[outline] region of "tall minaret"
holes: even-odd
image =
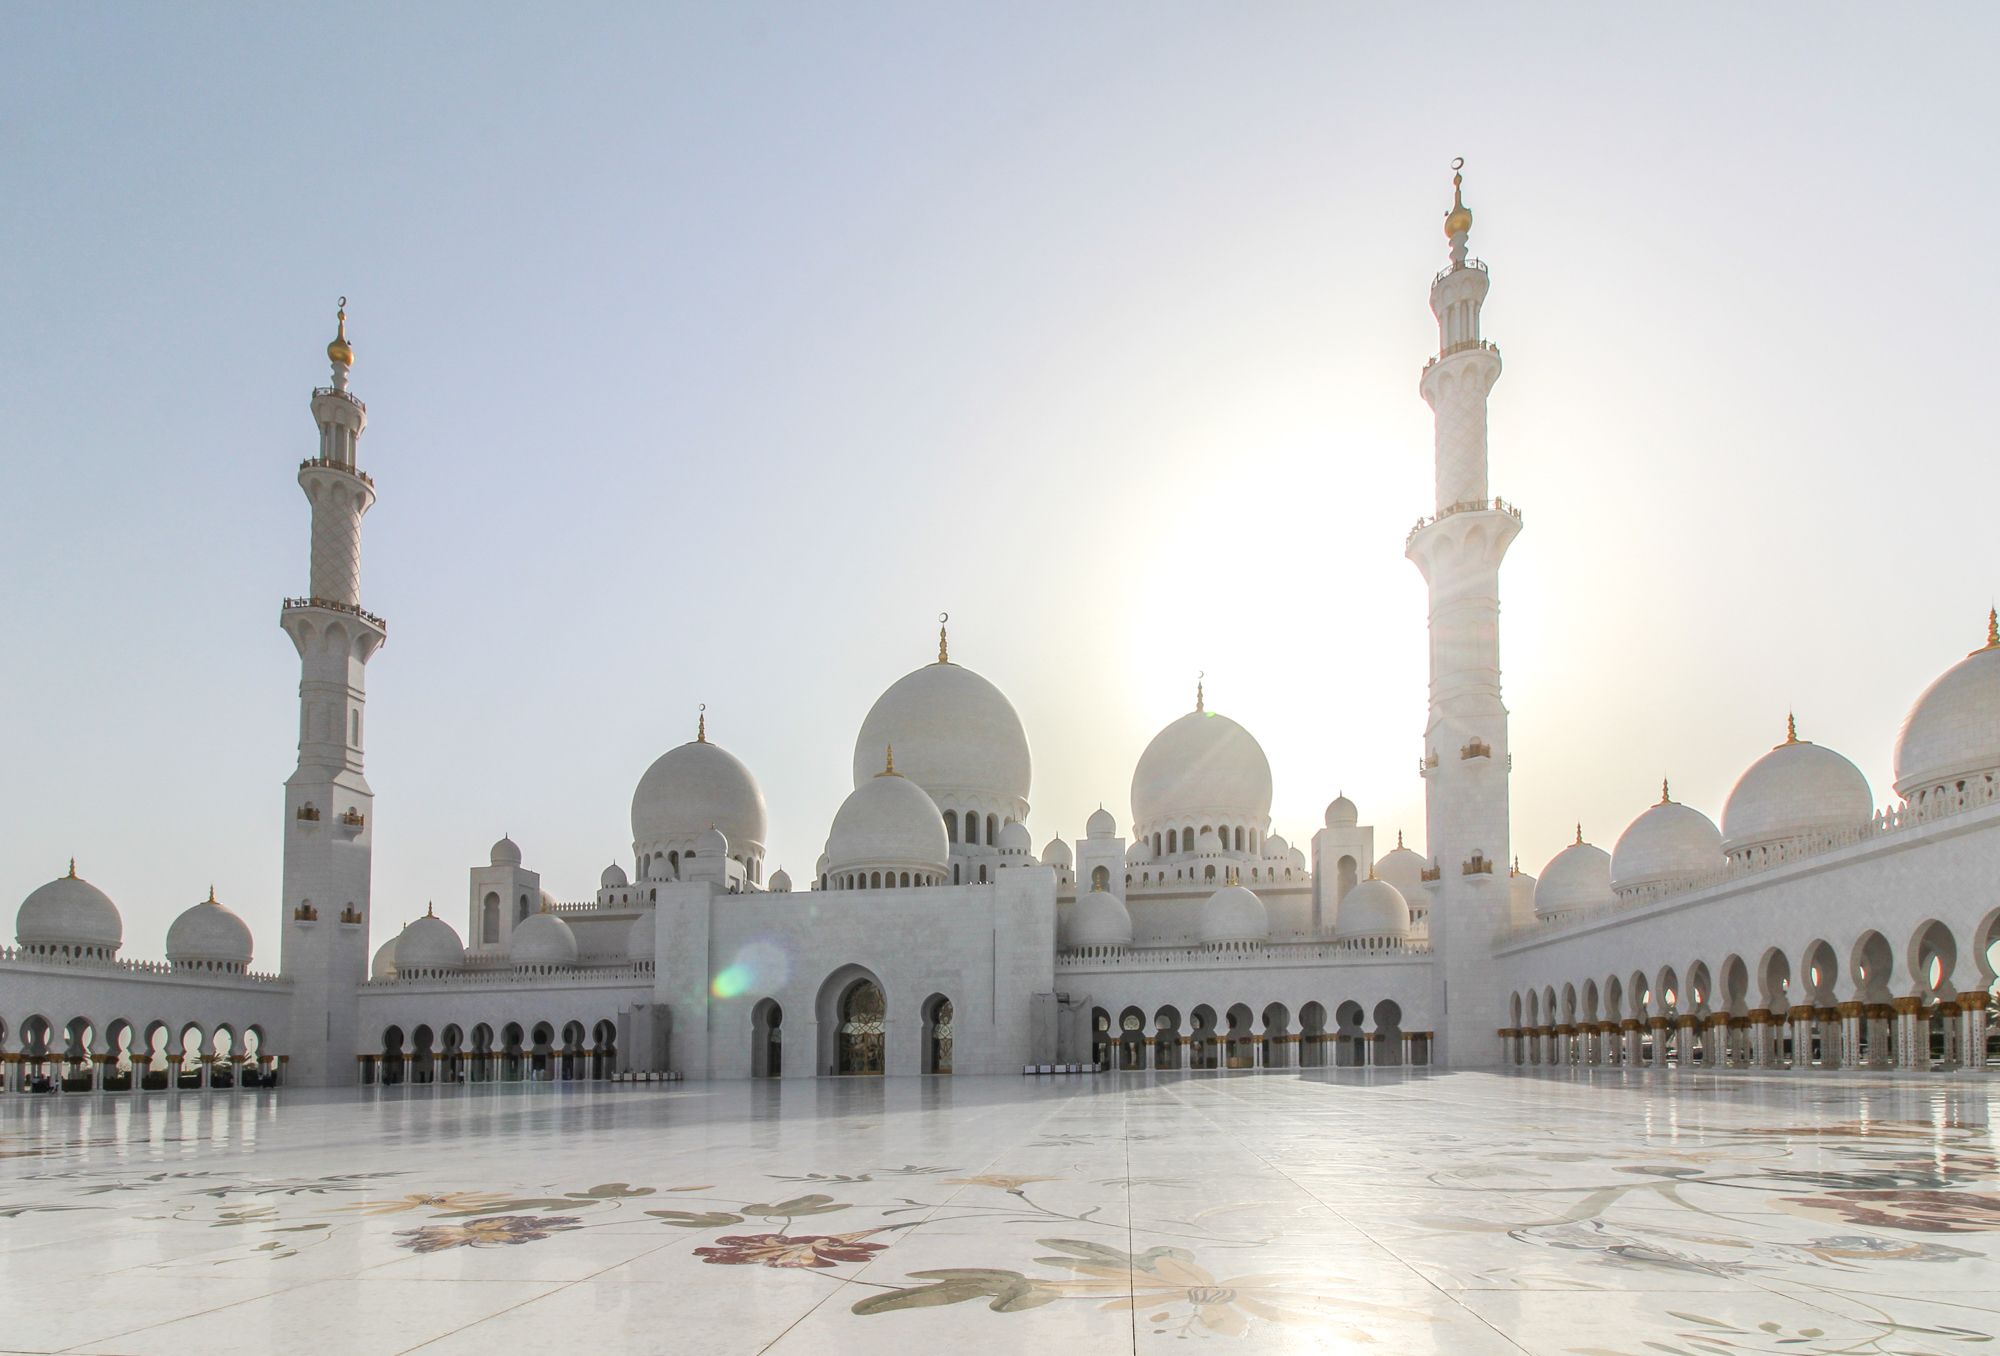
[[[313,391],[310,405],[319,433],[318,454],[300,463],[298,481],[311,506],[310,587],[306,597],[285,599],[280,622],[301,656],[298,763],[285,792],[281,970],[294,986],[287,1079],[303,1085],[340,1085],[356,1080],[358,985],[366,978],[372,843],[372,792],[363,774],[364,667],[385,638],[385,623],[359,606],[360,523],[375,498],[373,481],[356,466],[356,446],[366,426],[366,407],[346,389],[355,354],[347,340],[343,297],[336,337],[327,347],[332,383]]]
[[[1426,783],[1427,843],[1432,872],[1431,946],[1435,955],[1433,1009],[1439,1062],[1465,1067],[1499,1062],[1496,1030],[1503,1022],[1503,1006],[1492,978],[1491,947],[1508,925],[1510,840],[1508,727],[1500,680],[1498,573],[1503,557],[1521,526],[1519,512],[1488,493],[1486,397],[1502,371],[1499,352],[1481,336],[1481,309],[1491,283],[1486,264],[1466,256],[1473,214],[1462,202],[1462,160],[1454,162],[1454,203],[1444,219],[1451,260],[1430,286],[1430,304],[1440,328],[1439,352],[1424,367],[1419,388],[1435,419],[1436,508],[1409,536],[1406,553],[1424,574],[1429,587],[1430,700],[1422,763]]]

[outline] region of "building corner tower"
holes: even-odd
[[[343,297],[335,338],[327,347],[333,380],[312,393],[311,409],[319,434],[318,454],[301,462],[297,479],[311,506],[310,586],[305,597],[285,599],[280,622],[301,657],[298,762],[285,790],[281,970],[292,986],[289,1081],[314,1087],[355,1082],[359,985],[366,978],[372,847],[372,792],[363,774],[365,665],[385,639],[385,623],[359,606],[360,523],[375,498],[373,481],[356,466],[356,446],[366,426],[366,407],[347,389],[354,353],[345,335]]]
[[[1508,715],[1501,696],[1498,579],[1501,561],[1521,527],[1520,513],[1489,493],[1486,397],[1502,372],[1499,351],[1481,335],[1481,310],[1491,282],[1486,264],[1466,256],[1473,214],[1462,202],[1461,161],[1454,163],[1454,202],[1444,221],[1451,261],[1430,286],[1430,305],[1440,327],[1439,351],[1423,368],[1419,390],[1434,412],[1436,507],[1410,534],[1405,552],[1427,579],[1429,598],[1430,702],[1422,756],[1432,897],[1433,1002],[1438,1062],[1461,1067],[1495,1064],[1502,1003],[1493,981],[1492,948],[1508,925],[1510,840]]]

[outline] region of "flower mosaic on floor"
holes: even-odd
[[[312,1109],[348,1131],[336,1172],[301,1170],[336,1154],[286,1143],[287,1102],[253,1103],[269,1126],[88,1119],[89,1098],[27,1130],[18,1101],[1,1104],[0,1268],[44,1243],[135,1233],[148,1251],[117,1278],[292,1275],[395,1276],[399,1259],[465,1259],[466,1277],[531,1274],[669,1286],[726,1311],[732,1275],[757,1280],[759,1303],[791,1315],[766,1344],[811,1314],[819,1342],[841,1321],[883,1340],[943,1309],[969,1345],[1019,1346],[1045,1320],[1084,1325],[1111,1351],[1162,1341],[1317,1343],[1626,1356],[1957,1351],[1989,1343],[2000,1328],[2000,1164],[1981,1083],[1856,1081],[1848,1098],[1774,1079],[1692,1081],[1408,1076],[1108,1078],[1062,1094],[1003,1080],[961,1080],[942,1094],[881,1083],[828,1093],[863,1110],[909,1110],[843,1124],[765,1113],[742,1087],[689,1096],[601,1091],[563,1098],[362,1097]],[[1638,1308],[1613,1339],[1585,1329],[1591,1291]],[[468,1323],[499,1347],[549,1296]],[[1581,1307],[1547,1320],[1505,1295],[1575,1294]],[[560,1178],[614,1162],[626,1179]],[[1745,1305],[1791,1305],[1746,1322]]]

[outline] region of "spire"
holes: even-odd
[[[69,866],[67,876],[70,879],[77,879],[76,860],[72,855],[69,860]]]
[[[1662,794],[1660,804],[1667,804],[1671,803],[1671,799],[1668,780],[1663,777],[1662,786]]]
[[[1205,710],[1205,697],[1204,688],[1205,670],[1198,675],[1196,712],[1202,714]]]
[[[1801,742],[1798,737],[1796,727],[1795,713],[1788,711],[1787,722],[1787,736],[1784,744],[1795,744]]]
[[[701,702],[698,706],[698,717],[697,742],[706,743],[705,714],[706,704]]]
[[[950,663],[948,652],[948,639],[946,627],[949,613],[941,611],[939,615],[940,630],[939,628],[938,663],[943,664]]]
[[[1404,841],[1403,832],[1400,828],[1397,832],[1397,849],[1401,851],[1404,847]]]
[[[1462,202],[1462,180],[1463,156],[1452,161],[1454,196],[1453,206],[1445,216],[1444,231],[1450,246],[1450,255],[1453,268],[1465,265],[1469,233],[1473,223],[1473,213]]]
[[[893,754],[893,744],[886,745],[885,770],[877,776],[901,776],[894,767]]]
[[[434,918],[434,906],[431,901],[427,901],[426,912],[425,918]]]
[[[2000,608],[1990,608],[1986,644],[1982,648],[1987,650],[2000,649]]]
[[[214,885],[211,883],[209,887],[207,900],[205,902],[210,905],[216,905],[220,903],[217,899]]]
[[[327,345],[327,356],[333,367],[334,385],[339,389],[345,389],[347,373],[354,363],[354,351],[345,334],[344,326],[346,297],[341,296],[338,304],[336,337]]]
[[[1576,825],[1576,830],[1575,845],[1583,845],[1584,838],[1579,820]]]

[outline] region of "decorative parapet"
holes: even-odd
[[[1433,279],[1433,287],[1453,274],[1468,271],[1474,271],[1484,273],[1489,272],[1489,267],[1485,262],[1476,258],[1468,258],[1462,263],[1452,265],[1438,272]]]
[[[1440,881],[1442,876],[1442,866],[1431,866],[1420,870],[1420,881],[1427,883]]]
[[[328,470],[342,473],[358,479],[373,489],[374,483],[371,476],[348,464],[324,458],[315,457],[302,460],[299,469],[303,471],[310,469]]]
[[[1445,506],[1435,515],[1418,519],[1406,538],[1406,545],[1425,529],[1458,514],[1470,512],[1500,512],[1508,514],[1517,520],[1523,517],[1521,510],[1496,496],[1489,502],[1484,499],[1461,501]]]
[[[308,903],[295,907],[292,915],[295,921],[306,922],[317,922],[319,915],[316,907]]]
[[[350,905],[339,914],[339,921],[344,924],[357,925],[364,923],[364,917],[359,910]]]
[[[360,400],[347,391],[331,386],[314,388],[313,394],[315,398],[334,398],[345,401],[365,414],[365,404]]]
[[[318,822],[321,818],[321,813],[317,807],[309,804],[300,807],[296,813],[295,818],[301,821]]]
[[[1479,853],[1475,854],[1462,864],[1462,875],[1468,876],[1480,874],[1491,875],[1494,871],[1494,863]]]
[[[383,618],[364,609],[358,605],[345,603],[335,600],[314,597],[284,598],[282,605],[284,610],[324,609],[353,615],[386,633],[387,625]]]
[[[1356,943],[1328,939],[1281,942],[1241,943],[1222,945],[1181,944],[1170,946],[1089,947],[1057,952],[1057,969],[1198,969],[1208,967],[1276,968],[1360,959],[1423,960],[1431,955],[1429,943],[1421,940],[1362,939]]]
[[[360,987],[366,991],[380,992],[415,987],[473,988],[496,987],[550,987],[566,983],[593,982],[606,985],[650,981],[656,968],[652,961],[627,961],[597,966],[573,965],[553,965],[454,971],[433,971],[418,975],[366,980]]]
[[[1490,758],[1492,754],[1491,745],[1480,739],[1476,738],[1461,748],[1460,756],[1462,761],[1477,758]]]
[[[111,959],[31,953],[26,948],[0,946],[0,962],[39,969],[73,971],[80,970],[115,976],[177,977],[185,981],[209,984],[217,981],[260,984],[289,982],[281,975],[263,972],[212,970],[196,971],[167,962],[130,959]]]

